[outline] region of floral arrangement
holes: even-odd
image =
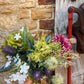
[[[0,69],[0,74],[1,72],[10,71],[10,75],[8,79],[3,79],[9,84],[13,84],[10,82],[14,81],[18,81],[18,84],[24,84],[24,83],[29,77],[32,81],[32,84],[41,84],[41,80],[47,79],[49,84],[52,82],[52,84],[63,84],[63,79],[61,75],[57,73],[55,75],[55,70],[58,66],[63,67],[67,67],[67,65],[70,65],[75,64],[67,59],[77,59],[78,57],[78,55],[72,52],[72,46],[68,38],[67,38],[63,35],[60,34],[56,35],[55,35],[52,39],[50,35],[46,37],[46,36],[43,32],[41,38],[37,37],[39,38],[36,40],[34,40],[30,32],[27,32],[27,30],[26,26],[25,26],[17,32],[16,31],[12,33],[5,39],[5,43],[2,46],[2,51],[4,55],[4,56],[7,61],[5,65],[5,66]]]

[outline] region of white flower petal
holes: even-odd
[[[17,59],[19,59],[19,55],[18,54],[16,55]]]
[[[14,62],[18,61],[17,60],[17,58],[14,58]]]
[[[20,33],[17,34],[16,33],[14,38],[17,40],[20,38],[21,38]]]
[[[24,31],[24,27],[21,27],[23,28],[19,30],[22,32]]]
[[[17,64],[18,67],[21,63],[21,59],[20,58],[16,64]]]
[[[9,66],[11,62],[12,61],[8,61],[8,63],[7,61],[4,67],[5,68]]]
[[[20,73],[25,73],[26,74],[28,72],[29,66],[25,65],[27,64],[25,63],[19,67],[21,68]]]
[[[36,34],[32,34],[33,38]]]
[[[12,84],[9,79],[4,79],[4,81],[8,84]]]
[[[11,56],[7,55],[6,57],[10,62],[12,60]]]
[[[17,74],[13,74],[10,76],[9,77],[11,81],[18,81],[19,84],[24,84],[25,80],[26,80],[27,76],[26,74],[22,74],[19,72],[15,73]]]

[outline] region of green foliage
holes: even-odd
[[[31,71],[37,70],[41,70],[42,72],[44,68],[43,65],[40,65],[40,62],[31,61],[29,64],[31,69],[33,70]]]
[[[8,71],[12,69],[15,64],[13,61],[12,62],[9,66],[5,68],[3,66],[0,70],[0,73]]]
[[[30,49],[31,49],[35,48],[33,47],[34,43],[34,40],[30,32],[28,33],[28,37],[30,44]]]
[[[46,44],[46,42],[45,41],[41,42],[43,41],[39,42],[41,41],[37,42],[37,44],[35,44],[36,48],[36,50],[34,50],[34,52],[29,56],[29,60],[31,57],[32,60],[36,62],[40,61],[44,61],[45,60],[49,57],[51,56],[55,56],[55,57],[60,54],[61,46],[62,45],[58,42],[59,43],[52,43]],[[55,55],[55,53],[56,53],[56,54]]]
[[[78,56],[76,55],[75,55],[71,52],[62,53],[63,48],[60,42],[51,42],[51,36],[50,34],[47,38],[46,36],[43,32],[41,38],[42,39],[38,38],[38,40],[34,42],[34,40],[30,32],[27,32],[27,28],[25,24],[24,31],[22,32],[19,31],[21,38],[18,39],[18,40],[13,37],[19,32],[15,32],[9,35],[5,41],[5,43],[2,48],[7,45],[14,47],[17,49],[17,54],[15,57],[14,56],[10,58],[12,58],[14,61],[14,59],[16,57],[17,61],[18,59],[17,63],[19,60],[20,59],[21,59],[21,63],[19,62],[18,66],[12,61],[10,65],[7,67],[6,68],[2,67],[0,71],[1,74],[1,72],[10,71],[8,70],[13,69],[12,72],[15,73],[20,71],[22,69],[20,69],[21,67],[20,66],[25,63],[27,63],[28,67],[29,65],[28,73],[26,75],[31,77],[33,81],[37,84],[39,84],[39,82],[36,82],[34,78],[33,79],[33,74],[35,70],[39,70],[42,71],[42,76],[43,76],[47,75],[44,73],[45,71],[44,69],[46,68],[48,70],[55,70],[55,68],[56,68],[60,65],[62,65],[66,67],[66,64],[70,64],[68,59],[70,58],[74,59],[74,58]],[[61,84],[62,82],[62,77],[57,75],[55,76],[53,76],[52,80],[53,84]],[[60,81],[61,79],[61,83],[59,83]],[[18,38],[17,35],[16,37]]]
[[[23,46],[24,50],[29,50],[35,48],[33,47],[34,45],[34,40],[30,32],[27,33],[27,29],[26,25],[25,25],[22,38]]]
[[[25,25],[22,38],[23,46],[25,49],[29,47],[30,46],[28,38],[27,29],[26,25]]]
[[[49,43],[49,41],[51,37],[51,35],[47,36],[45,39],[46,43]]]
[[[16,48],[22,46],[22,39],[21,38],[18,40],[17,40],[14,38],[15,34],[19,33],[18,32],[14,32],[10,34],[5,40],[5,42],[2,46],[2,48],[7,45],[12,46],[10,47],[15,47]],[[22,36],[22,34],[19,30],[20,35]]]

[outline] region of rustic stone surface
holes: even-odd
[[[28,1],[26,2],[22,2],[24,3],[19,4],[19,8],[31,8],[36,6],[36,5],[34,1]]]
[[[35,8],[37,9],[32,9],[32,19],[46,19],[47,17],[47,19],[52,17],[52,8]]]
[[[5,32],[3,36],[3,33],[0,32],[0,50],[1,52],[1,46],[4,42],[4,40],[6,36]],[[0,52],[0,56],[2,53]],[[1,34],[2,34],[2,35],[1,36]]]
[[[55,0],[38,0],[39,5],[46,5],[55,4]]]
[[[14,4],[19,0],[0,0],[0,5],[5,5]]]
[[[0,28],[4,30],[2,31],[7,31],[12,32],[12,31],[20,29],[20,28],[25,26],[26,24],[27,26],[29,29],[29,30],[36,29],[37,28],[37,24],[36,21],[31,20],[27,19],[23,19],[19,20],[18,21],[17,16],[12,16],[12,15],[9,17],[8,18],[5,14],[3,18],[2,16],[0,19]]]
[[[28,30],[36,29],[37,27],[36,21],[25,19],[23,19],[19,21],[19,27],[21,28],[23,26],[27,25]]]
[[[54,29],[54,20],[40,20],[40,29],[50,30]]]
[[[17,25],[18,20],[17,19],[17,15],[4,15],[6,14],[2,15],[1,13],[0,18],[0,28],[3,28],[4,31],[10,31],[14,30],[14,29]]]
[[[20,19],[29,18],[29,10],[27,8],[26,10],[24,9],[22,10],[21,10],[19,14],[20,16],[19,17]]]
[[[11,6],[13,7],[9,6],[1,6],[0,9],[0,13],[6,14],[9,13],[13,13],[17,11],[17,6]]]

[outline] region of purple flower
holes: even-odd
[[[7,55],[14,56],[16,55],[16,51],[17,51],[14,47],[6,46],[3,48],[3,52]]]
[[[35,70],[33,73],[33,78],[37,81],[39,81],[40,80],[42,76],[42,72],[39,70]]]
[[[46,76],[50,76],[54,74],[54,71],[49,71],[51,70],[44,69],[45,73]]]
[[[59,35],[55,35],[52,40],[54,42],[60,42],[63,48],[63,51],[61,52],[66,52],[70,50],[71,50],[72,46],[68,38],[67,38],[63,35],[61,34],[57,34]]]

